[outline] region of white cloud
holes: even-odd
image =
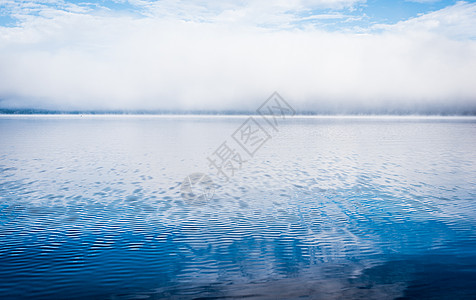
[[[286,27],[291,23],[301,19],[301,14],[312,14],[315,9],[329,9],[333,10],[352,9],[355,5],[366,2],[363,0],[244,0],[240,1],[228,0],[199,0],[187,0],[183,1],[163,0],[161,1],[138,1],[133,3],[142,8],[142,12],[146,15],[156,17],[201,22],[235,23],[253,25],[258,25]]]
[[[61,11],[49,11],[47,17],[30,17],[20,27],[0,28],[0,98],[4,99],[0,106],[16,106],[61,109],[253,109],[273,91],[277,90],[294,103],[297,109],[308,109],[346,111],[381,108],[456,107],[476,107],[476,87],[473,82],[476,71],[476,42],[473,35],[476,4],[460,3],[443,10],[391,26],[380,27],[381,31],[364,34],[327,32],[315,29],[269,29],[243,22],[235,23],[226,21],[200,22],[170,18],[118,16]]]
[[[442,1],[440,0],[404,0],[408,2],[424,3],[434,3]]]
[[[432,33],[436,35],[446,36],[453,39],[476,39],[476,4],[471,4],[461,1],[454,5],[441,10],[426,14],[419,17],[404,21],[402,21],[394,25],[377,25],[376,27],[392,31],[407,32],[423,32]]]

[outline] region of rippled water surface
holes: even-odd
[[[189,299],[197,298],[320,299],[476,299],[476,118],[293,118],[279,124],[278,131],[258,120],[271,137],[252,157],[245,155],[231,136],[246,119],[239,117],[200,117],[40,116],[16,117],[2,116],[0,120],[0,298],[77,299]],[[208,164],[207,160],[224,141],[242,155],[244,161],[227,183]],[[192,172],[206,173],[214,180],[216,188],[213,199],[196,201],[181,198],[180,186],[185,177]]]

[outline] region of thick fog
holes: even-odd
[[[277,91],[300,112],[329,113],[476,113],[476,4],[462,2],[393,24],[375,24],[366,28],[318,28],[304,24],[297,26],[297,8],[273,6],[274,10],[249,3],[238,9],[223,1],[217,13],[210,9],[204,14],[199,2],[193,8],[181,7],[182,14],[167,15],[164,7],[148,5],[140,15],[102,11],[90,13],[79,8],[66,11],[48,6],[38,14],[22,14],[16,26],[0,26],[0,108],[26,108],[60,110],[139,110],[162,111],[254,111],[272,92]],[[357,1],[329,1],[329,5],[347,7]],[[185,11],[191,12],[189,18],[182,16]],[[314,7],[327,1],[315,1]]]

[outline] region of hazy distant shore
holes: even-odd
[[[17,116],[27,116],[32,115],[39,116],[43,115],[48,116],[55,116],[53,115],[65,116],[69,115],[74,116],[80,115],[85,116],[91,116],[98,115],[103,116],[107,115],[118,116],[202,116],[239,116],[260,115],[255,111],[118,111],[114,110],[108,111],[101,110],[81,111],[64,111],[46,110],[0,109],[0,115]],[[307,117],[380,117],[384,116],[393,117],[458,117],[462,116],[471,117],[476,117],[476,111],[458,112],[418,112],[386,111],[364,112],[353,112],[303,111],[297,111],[296,116]]]

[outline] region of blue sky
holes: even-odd
[[[366,1],[354,0],[340,0],[330,1],[302,1],[301,7],[295,11],[299,19],[293,23],[297,26],[303,23],[307,23],[316,26],[323,26],[328,29],[334,30],[346,28],[350,29],[357,26],[366,28],[374,24],[392,24],[456,4],[459,1],[419,0],[370,0]],[[247,1],[228,1],[228,5],[215,5],[218,1],[168,1],[111,1],[107,0],[97,1],[60,1],[54,0],[32,1],[19,1],[1,0],[0,5],[1,10],[0,19],[0,26],[14,27],[21,24],[21,15],[38,15],[42,10],[53,9],[75,12],[80,8],[84,9],[83,13],[92,14],[122,14],[133,15],[137,17],[144,17],[149,16],[147,6],[160,3],[165,3],[162,9],[168,13],[180,15],[180,2],[188,5],[192,4],[196,7],[202,7],[208,10],[217,12],[229,8],[240,8],[246,6]],[[327,16],[328,18],[308,20],[310,16]],[[284,5],[285,9],[294,10],[298,5]],[[260,1],[264,3],[268,2],[267,6],[273,2],[277,3],[281,1]],[[287,1],[292,4],[300,1]],[[333,14],[337,18],[330,18]],[[470,3],[475,1],[465,1]],[[220,1],[226,3],[227,1]]]
[[[111,109],[242,110],[253,109],[259,101],[275,90],[298,102],[300,110],[351,111],[360,108],[404,108],[409,111],[418,107],[434,107],[433,111],[446,109],[471,110],[476,109],[476,88],[473,80],[476,76],[476,1],[464,1],[285,0],[233,0],[91,1],[30,0],[22,1],[0,0],[0,107],[18,107],[60,109]]]

